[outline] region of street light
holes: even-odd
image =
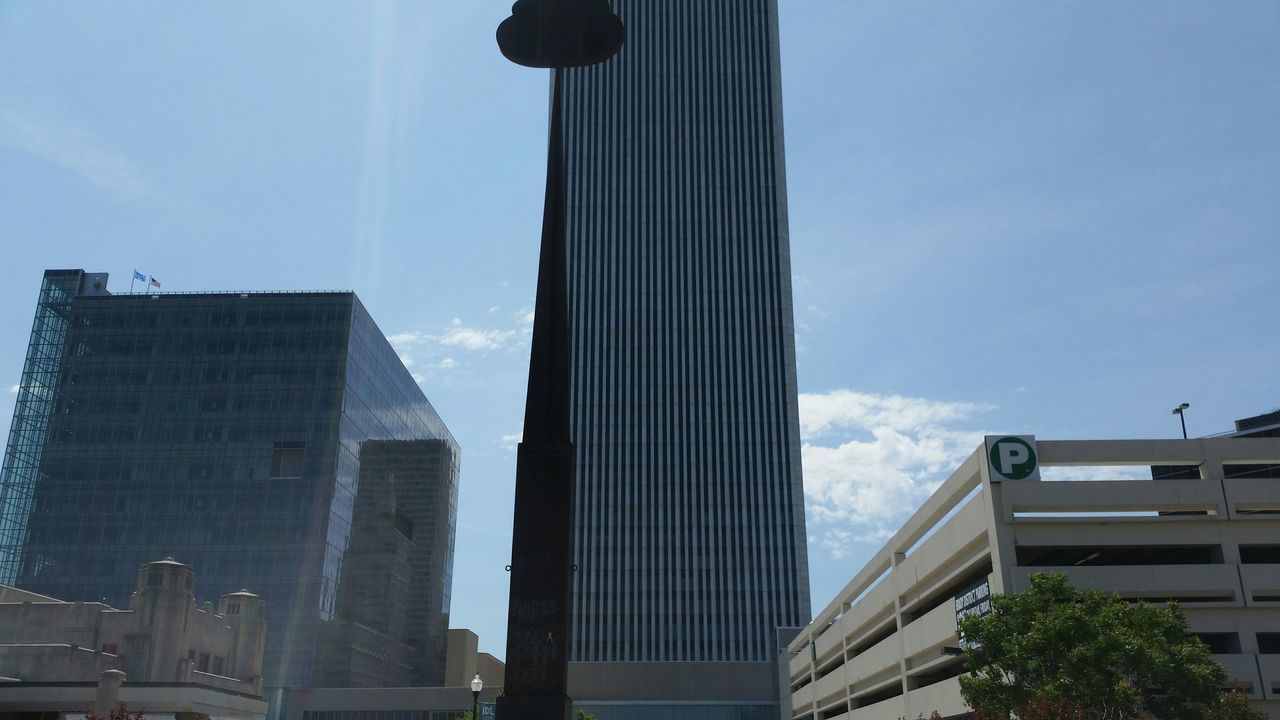
[[[563,88],[567,69],[602,63],[618,53],[624,39],[624,26],[607,0],[517,0],[495,34],[502,55],[521,66],[553,69],[545,194],[523,434],[517,453],[506,659],[501,698],[497,698],[496,714],[507,719],[572,720],[567,678],[572,628],[573,540],[575,453],[571,423],[572,368],[567,249],[564,104]]]
[[[1172,414],[1178,415],[1180,418],[1183,437],[1184,439],[1188,439],[1187,431],[1186,428],[1184,411],[1190,407],[1189,403],[1184,402],[1175,407],[1172,411]]]
[[[473,707],[472,720],[478,720],[478,698],[484,684],[480,677],[477,673],[470,683],[470,687],[473,693]]]

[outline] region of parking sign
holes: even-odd
[[[1040,477],[1035,436],[986,436],[985,441],[990,479],[994,482],[1006,480],[1022,480],[1039,481]]]

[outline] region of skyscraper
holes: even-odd
[[[267,602],[268,635],[263,669],[266,685],[432,685],[442,681],[460,452],[450,433],[353,293],[223,293],[109,294],[106,275],[52,269],[45,274],[0,480],[0,582],[60,598],[126,605],[137,566],[166,555],[201,569],[194,591],[204,598],[253,587]]]
[[[627,32],[620,55],[601,65],[565,71],[568,254],[574,365],[573,423],[578,462],[573,660],[585,663],[689,662],[706,664],[773,661],[778,627],[801,627],[811,618],[800,460],[780,87],[776,0],[677,3],[666,0],[614,0]]]

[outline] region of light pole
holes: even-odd
[[[515,507],[512,535],[506,666],[495,714],[504,720],[573,720],[573,703],[568,694],[567,672],[571,645],[575,453],[570,422],[572,371],[569,313],[564,152],[564,76],[571,69],[604,62],[620,51],[625,29],[607,0],[517,0],[495,34],[503,56],[522,66],[553,69],[546,186],[523,434],[516,458]]]
[[[1187,431],[1186,428],[1184,411],[1190,407],[1189,403],[1184,402],[1175,407],[1172,411],[1172,414],[1178,415],[1180,419],[1183,438],[1188,439]]]
[[[470,685],[473,695],[473,705],[472,720],[478,720],[478,698],[480,693],[483,688],[483,682],[477,672]]]

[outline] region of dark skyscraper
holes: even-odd
[[[578,461],[573,659],[584,662],[757,662],[774,660],[777,627],[801,627],[811,618],[799,444],[776,0],[679,3],[659,0],[616,0],[613,5],[626,26],[626,41],[618,57],[604,65],[566,71],[565,102],[570,292],[574,366],[573,425]]]
[[[63,599],[127,604],[137,566],[168,555],[198,570],[195,595],[210,598],[248,586],[267,600],[268,630],[264,671],[266,685],[430,685],[442,682],[459,462],[457,443],[353,293],[184,293],[110,295],[104,275],[72,270],[46,271],[0,479],[0,581]]]

